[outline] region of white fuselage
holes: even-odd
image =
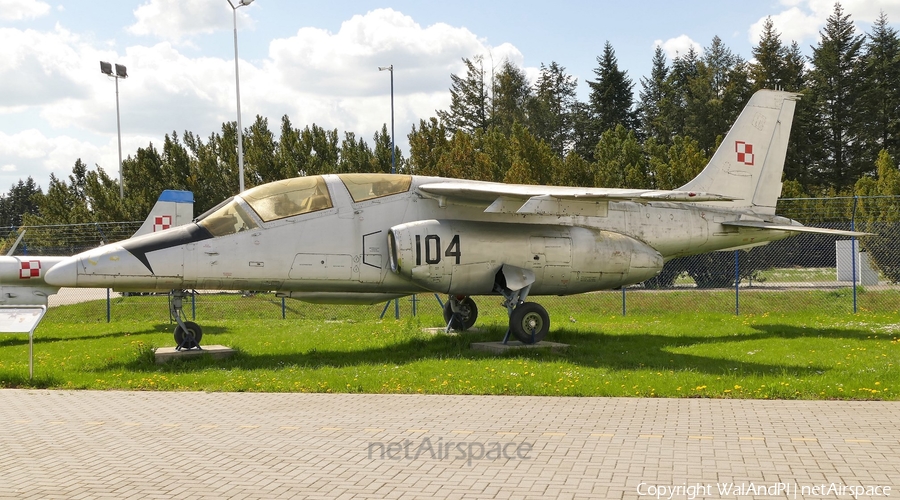
[[[491,293],[491,280],[503,264],[534,270],[536,278],[530,294],[566,294],[614,288],[646,280],[658,273],[664,260],[687,255],[757,244],[787,237],[789,232],[723,226],[721,222],[738,220],[747,212],[691,203],[611,201],[582,204],[569,215],[524,214],[499,210],[487,213],[483,202],[449,203],[416,190],[418,185],[444,182],[448,179],[413,176],[409,191],[356,203],[338,176],[324,176],[332,203],[331,208],[266,222],[253,215],[254,227],[231,234],[184,242],[169,234],[169,242],[156,243],[166,233],[196,231],[197,224],[108,245],[75,256],[53,269],[47,280],[58,286],[109,287],[121,290],[159,290],[186,289],[274,291],[300,298],[335,297],[337,301],[376,301],[381,298],[430,291],[469,295]],[[409,233],[406,248],[398,241],[397,248],[420,253],[398,261],[392,271],[388,234],[394,227],[398,236]],[[434,222],[419,236],[416,229],[421,220]],[[135,256],[134,246],[144,247],[146,264]]]

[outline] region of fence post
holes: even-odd
[[[282,297],[281,304],[282,319],[286,319],[286,301],[285,297]]]
[[[735,315],[738,316],[739,314],[739,257],[739,250],[735,250],[734,253],[735,282]]]
[[[110,288],[106,288],[106,315],[107,323],[111,323],[111,307]]]
[[[856,283],[857,271],[857,262],[856,241],[855,237],[851,236],[851,261],[853,306],[853,313],[857,314],[857,287]],[[853,205],[851,217],[851,231],[855,231],[855,217],[857,206],[858,196],[853,196]]]
[[[622,290],[622,315],[626,317],[626,289],[623,285]]]

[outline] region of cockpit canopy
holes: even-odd
[[[240,196],[264,223],[317,211],[333,208],[333,202],[323,176],[310,176],[287,179],[261,185],[243,192]],[[355,203],[406,192],[410,189],[412,177],[408,175],[378,174],[340,174],[339,177]],[[206,228],[214,236],[222,236],[256,228],[259,226],[235,198],[231,198],[198,219],[198,224]]]

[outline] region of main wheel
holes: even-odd
[[[191,349],[199,346],[202,335],[202,329],[198,324],[190,321],[185,321],[184,324],[186,328],[186,332],[179,324],[174,331],[174,338],[177,346],[187,349]]]
[[[542,341],[548,333],[550,324],[549,316],[545,308],[539,304],[531,302],[524,302],[516,307],[510,316],[509,324],[512,334],[520,341],[524,344],[532,344]]]
[[[457,331],[464,331],[469,329],[475,324],[478,314],[478,309],[474,300],[470,297],[466,297],[458,303],[458,311],[455,315],[452,309],[450,299],[445,303],[443,309],[443,315],[445,324],[449,324],[450,328]]]

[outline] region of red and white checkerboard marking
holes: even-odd
[[[172,216],[167,215],[165,216],[155,216],[153,228],[153,232],[161,231],[167,229],[169,229],[172,225]]]
[[[40,261],[33,260],[31,261],[22,261],[20,269],[20,279],[24,279],[39,278],[41,274],[41,265]]]
[[[750,166],[754,165],[754,157],[753,148],[752,144],[749,144],[742,141],[736,141],[735,146],[735,150],[737,154],[737,161],[746,165]]]

